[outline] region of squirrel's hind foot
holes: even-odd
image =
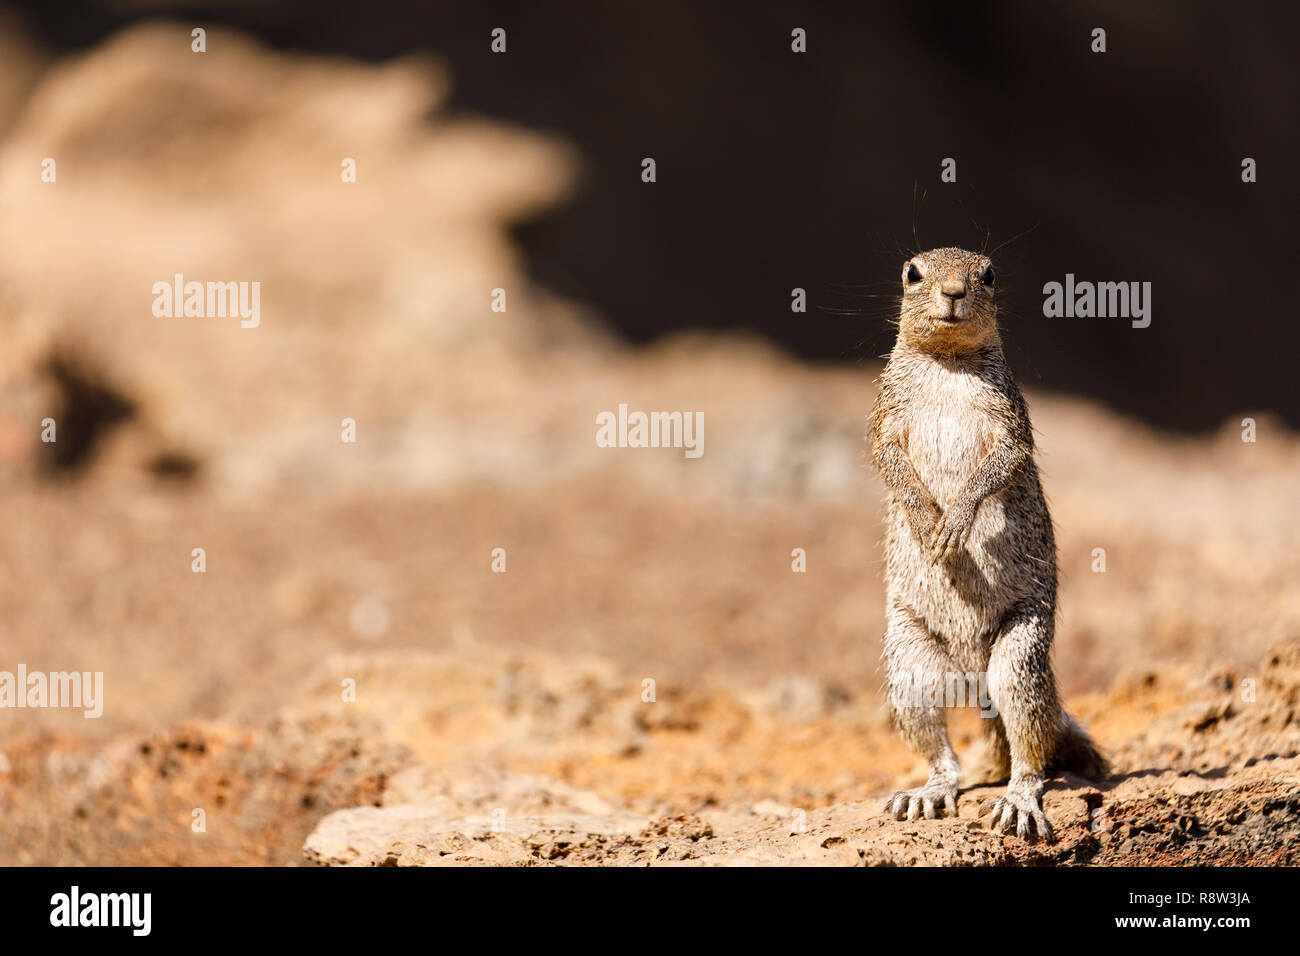
[[[893,793],[885,803],[884,808],[895,820],[940,819],[946,815],[955,818],[957,814],[957,788],[955,784],[929,783],[911,790],[900,790]]]
[[[1001,798],[981,803],[980,814],[991,811],[988,826],[1004,833],[1014,832],[1019,837],[1027,842],[1033,842],[1037,838],[1047,842],[1055,840],[1052,830],[1043,810],[1041,800],[1041,785],[1023,784],[1012,784]]]

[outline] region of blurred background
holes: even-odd
[[[579,190],[515,227],[527,274],[554,291],[591,305],[627,340],[644,343],[680,329],[753,329],[802,357],[849,363],[883,354],[891,343],[881,309],[841,286],[893,294],[905,246],[997,246],[1009,343],[1021,378],[1060,391],[1089,396],[1161,427],[1205,431],[1244,409],[1270,409],[1300,423],[1291,356],[1300,339],[1287,308],[1293,195],[1288,176],[1297,148],[1296,118],[1278,106],[1300,95],[1287,37],[1272,15],[1286,7],[1248,2],[1227,16],[1218,4],[1093,2],[931,6],[908,3],[776,3],[742,11],[728,4],[530,4],[377,0],[361,12],[346,2],[104,0],[98,3],[19,3],[24,24],[47,50],[82,51],[130,23],[157,15],[237,28],[273,47],[380,62],[408,53],[435,54],[450,70],[447,108],[556,134],[577,149]],[[1042,286],[1069,273],[1095,281],[1150,281],[1154,288],[1154,325],[1138,334],[1116,321],[1050,321],[1041,317]],[[646,190],[636,174],[645,155],[659,162],[658,188]],[[508,55],[492,55],[485,36],[508,21]],[[807,288],[813,306],[806,315],[790,315],[789,289]],[[789,53],[793,26],[807,30],[809,54]],[[957,183],[940,183],[940,160],[957,159]],[[1107,29],[1107,53],[1091,53],[1091,30]],[[1240,181],[1245,156],[1259,163],[1258,183]],[[862,308],[861,316],[819,310]]]
[[[0,669],[104,671],[107,700],[99,721],[61,710],[0,710],[3,862],[290,862],[327,809],[381,800],[394,771],[415,758],[452,780],[467,766],[535,772],[648,814],[771,802],[814,807],[882,792],[918,769],[886,725],[879,697],[881,487],[862,455],[901,262],[915,245],[1003,246],[997,254],[1008,357],[1029,398],[1062,555],[1057,667],[1066,695],[1123,762],[1212,759],[1167,739],[1131,741],[1187,695],[1164,685],[1176,668],[1220,685],[1300,633],[1294,324],[1287,298],[1296,75],[1276,20],[1197,5],[1018,4],[924,12],[913,4],[728,7],[437,3],[121,3],[11,4],[0,13],[0,476],[9,515],[0,531]],[[1041,317],[1041,286],[1065,277],[1152,283],[1152,324]],[[595,416],[619,407],[704,413],[705,454],[595,447]],[[154,317],[152,285],[179,273],[194,281],[261,282],[261,321]],[[209,837],[195,841],[188,822],[197,800],[212,812]],[[792,28],[807,29],[808,54],[789,52]],[[957,159],[957,184],[939,182],[942,158]],[[1107,29],[1107,54],[1089,52],[1094,26]],[[793,287],[808,290],[808,312],[789,311]],[[1240,181],[1245,156],[1258,160],[1259,182]],[[657,183],[640,181],[645,156],[657,159]],[[507,29],[507,53],[489,50],[496,26]],[[44,418],[57,421],[57,443],[40,441]]]

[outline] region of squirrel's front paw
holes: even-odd
[[[957,788],[955,784],[927,783],[926,785],[910,790],[895,791],[886,802],[884,808],[896,820],[916,820],[923,816],[928,819],[938,819],[946,815],[956,817]]]
[[[925,506],[914,507],[907,510],[907,518],[913,533],[920,544],[927,549],[941,518],[942,514],[936,505],[932,503]]]
[[[1042,808],[1041,799],[1041,784],[1011,784],[1004,796],[994,801],[987,801],[980,806],[980,814],[991,810],[991,815],[988,823],[989,827],[1007,833],[1014,829],[1017,836],[1031,843],[1036,837],[1048,842],[1054,839],[1051,827]]]
[[[949,506],[934,526],[927,543],[932,559],[936,561],[946,560],[965,547],[975,521],[975,510],[965,502],[960,500]]]

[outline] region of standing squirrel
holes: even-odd
[[[992,803],[990,825],[1028,840],[1053,838],[1041,801],[1046,771],[1060,768],[1098,779],[1109,773],[1106,760],[1082,728],[1061,707],[1050,659],[1056,611],[1057,573],[1054,532],[1033,456],[1033,437],[1026,403],[1009,370],[998,333],[993,268],[987,256],[956,248],[941,248],[917,255],[905,263],[897,340],[882,375],[870,426],[870,447],[890,497],[885,541],[887,608],[883,653],[893,719],[910,746],[931,764],[926,785],[893,793],[885,807],[898,820],[955,816],[960,768],[948,736],[944,695],[919,695],[918,687],[949,688],[969,675],[984,675],[994,714],[983,720],[997,777],[1010,777],[1006,794]]]

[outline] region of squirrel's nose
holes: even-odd
[[[945,296],[955,300],[963,298],[966,293],[966,289],[965,285],[962,281],[954,279],[944,281],[941,285],[941,293]]]

